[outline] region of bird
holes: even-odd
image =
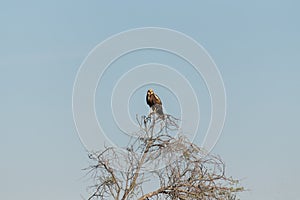
[[[162,102],[158,96],[154,93],[153,89],[149,89],[147,92],[146,99],[146,101],[149,106],[152,110],[153,111],[163,118],[164,118],[164,115],[162,107]]]

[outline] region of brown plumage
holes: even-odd
[[[147,92],[146,101],[150,108],[152,108],[153,105],[157,104],[162,105],[162,103],[160,99],[154,92],[152,89],[149,89]]]
[[[162,108],[162,103],[160,99],[154,92],[152,89],[147,90],[146,101],[150,108],[154,111],[160,115],[164,115]]]

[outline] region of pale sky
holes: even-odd
[[[251,190],[240,195],[242,200],[278,200],[299,198],[299,173],[300,165],[299,154],[300,129],[299,125],[300,101],[300,24],[299,1],[280,1],[197,1],[182,2],[176,1],[132,1],[118,3],[99,1],[19,1],[1,2],[0,11],[1,36],[0,55],[1,126],[0,155],[0,199],[35,199],[52,200],[81,199],[87,196],[86,189],[89,183],[84,176],[82,169],[88,166],[87,152],[78,135],[73,121],[72,106],[72,92],[76,74],[83,60],[96,45],[110,36],[129,29],[152,26],[173,29],[190,36],[205,48],[218,66],[225,85],[227,98],[227,115],[225,124],[221,137],[212,152],[222,157],[227,165],[227,174],[240,179],[243,186]],[[119,65],[125,66],[121,72],[117,66],[106,73],[107,86],[97,88],[96,100],[100,101],[101,95],[109,95],[115,80],[132,66],[152,61],[167,63],[180,71],[180,64],[185,65],[182,61],[163,52],[144,51],[131,54],[119,61]],[[149,112],[145,102],[146,85],[134,93],[129,108],[131,114]],[[176,97],[162,87],[156,87],[169,113],[179,115],[180,111]],[[209,100],[203,85],[199,87],[200,107],[203,113],[203,125],[200,129],[206,129],[209,117]],[[96,104],[99,120],[106,122],[105,130],[113,132],[112,139],[119,137],[114,125],[103,119],[102,111],[106,113],[110,111],[106,105]],[[192,71],[181,69],[181,73],[191,78],[191,84],[203,84],[202,80],[194,77]]]

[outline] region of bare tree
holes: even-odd
[[[225,164],[219,157],[205,153],[204,150],[191,142],[185,137],[180,134],[176,119],[170,115],[165,115],[163,118],[153,113],[150,116],[137,119],[140,129],[135,138],[122,152],[114,147],[107,147],[104,151],[91,153],[89,157],[94,163],[86,169],[93,179],[94,185],[90,187],[92,194],[88,199],[109,199],[122,200],[133,199],[146,200],[157,199],[188,200],[197,199],[210,200],[214,199],[221,200],[232,200],[236,199],[236,193],[245,190],[238,185],[239,181],[225,175]],[[150,192],[145,186],[151,182],[153,188]]]

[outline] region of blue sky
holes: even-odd
[[[129,29],[148,26],[170,28],[187,34],[203,45],[215,61],[222,75],[225,84],[227,96],[227,116],[225,126],[221,137],[213,151],[225,160],[228,174],[241,179],[244,186],[251,190],[240,195],[244,200],[262,200],[297,199],[300,194],[298,188],[300,162],[298,154],[299,150],[300,77],[300,44],[299,1],[272,1],[191,1],[187,3],[176,1],[131,1],[119,3],[99,1],[19,1],[1,2],[0,15],[1,32],[0,59],[1,122],[0,158],[1,156],[0,175],[0,199],[81,199],[80,195],[86,196],[86,187],[89,183],[81,170],[88,165],[87,154],[77,135],[72,115],[72,90],[77,71],[87,54],[99,43],[110,36]],[[141,90],[136,93],[132,101],[144,92]],[[168,92],[161,92],[164,99],[168,98]],[[141,111],[147,110],[142,104],[138,103]],[[169,112],[178,112],[174,106]]]

